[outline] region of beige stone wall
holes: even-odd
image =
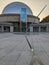
[[[18,16],[1,16],[0,18],[0,22],[5,22],[9,21],[10,22],[15,21],[13,22],[17,21],[16,22],[19,21],[20,21],[20,17]]]
[[[7,21],[7,17],[0,17],[0,22],[2,22]]]
[[[27,17],[27,22],[34,22],[34,18],[32,17]]]
[[[0,16],[0,22],[19,22],[20,21],[20,15],[6,15],[6,16]],[[32,17],[31,16],[27,16],[27,22],[34,22],[34,19],[35,21],[38,22],[38,18]],[[37,19],[35,20],[35,19]],[[36,20],[37,20],[37,21]]]
[[[35,17],[27,17],[27,21],[29,22],[33,22],[38,23],[41,21],[37,18]]]

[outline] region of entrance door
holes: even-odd
[[[46,32],[46,27],[41,27],[41,32]]]
[[[10,27],[8,26],[4,26],[4,32],[10,32]]]
[[[21,27],[22,32],[26,32],[26,22],[22,22],[21,25],[22,29]]]
[[[38,32],[39,31],[39,27],[33,27],[33,32]]]
[[[0,32],[2,32],[2,29],[0,25]]]

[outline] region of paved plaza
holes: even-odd
[[[9,33],[0,33],[0,65],[49,65],[49,33],[30,33],[30,35],[27,35],[27,37],[33,49],[33,52],[31,51],[29,46],[25,38],[24,34],[22,35],[23,34]]]

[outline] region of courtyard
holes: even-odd
[[[49,65],[49,33],[31,33],[29,35],[27,35],[27,37],[33,49],[33,52],[31,50],[26,40],[24,34],[17,34],[17,33],[0,33],[0,65]],[[33,62],[33,61],[35,61]],[[38,63],[40,63],[38,64]],[[34,62],[35,62],[35,63]]]

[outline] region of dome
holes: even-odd
[[[26,11],[27,15],[33,15],[32,11],[31,10],[26,4],[19,2],[14,2],[9,4],[3,9],[2,14],[21,14],[21,8],[26,8]]]

